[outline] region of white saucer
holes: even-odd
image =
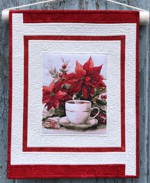
[[[74,124],[68,121],[66,117],[63,118],[65,119],[64,122],[66,120],[65,124],[63,121],[63,123],[59,122],[59,124],[66,128],[70,129],[79,130],[85,130],[95,126],[97,126],[98,122],[98,120],[96,119],[92,119],[90,118],[89,120],[82,124]]]

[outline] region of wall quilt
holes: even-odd
[[[96,11],[64,10],[54,11],[32,10],[23,10],[19,11],[11,11],[9,19],[10,27],[10,48],[9,79],[9,117],[8,158],[8,178],[14,179],[29,178],[69,178],[120,177],[127,178],[139,176],[139,107],[138,72],[139,26],[139,13],[136,11]]]

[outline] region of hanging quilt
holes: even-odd
[[[139,38],[139,13],[136,11],[88,11],[70,10],[64,11],[22,10],[20,11],[11,11],[9,19],[10,33],[10,51],[9,74],[9,112],[8,163],[8,178],[20,179],[21,178],[73,178],[116,177],[130,178],[139,176],[139,110],[138,69],[139,65],[138,60]]]

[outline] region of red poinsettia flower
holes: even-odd
[[[56,92],[54,90],[55,86],[55,82],[54,81],[48,86],[43,86],[43,102],[48,109],[48,110],[53,107],[56,108],[59,106],[59,102],[62,100],[64,100],[63,98],[65,97],[67,93],[60,90]]]
[[[94,67],[94,64],[92,58],[90,57],[88,61],[83,65],[81,65],[77,60],[76,63],[75,73],[68,74],[66,77],[67,81],[71,86],[70,92],[74,94],[75,93],[81,92],[82,93],[84,98],[87,99],[91,93],[93,96],[94,92],[94,88],[99,89],[103,87],[106,87],[105,83],[103,81],[104,79],[100,74],[102,67],[102,65],[97,67]]]

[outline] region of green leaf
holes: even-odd
[[[43,114],[43,119],[44,119],[51,116],[55,115],[55,108],[52,107],[50,110]]]
[[[66,89],[69,90],[71,86],[70,84],[69,84],[65,84],[61,87]]]
[[[101,109],[100,107],[100,113],[106,114],[106,111]]]
[[[96,103],[99,105],[107,105],[107,104],[106,100],[102,100],[98,99],[97,101],[96,99]]]
[[[55,114],[56,116],[61,117],[65,116],[65,109],[59,106],[59,108],[57,108]]]

